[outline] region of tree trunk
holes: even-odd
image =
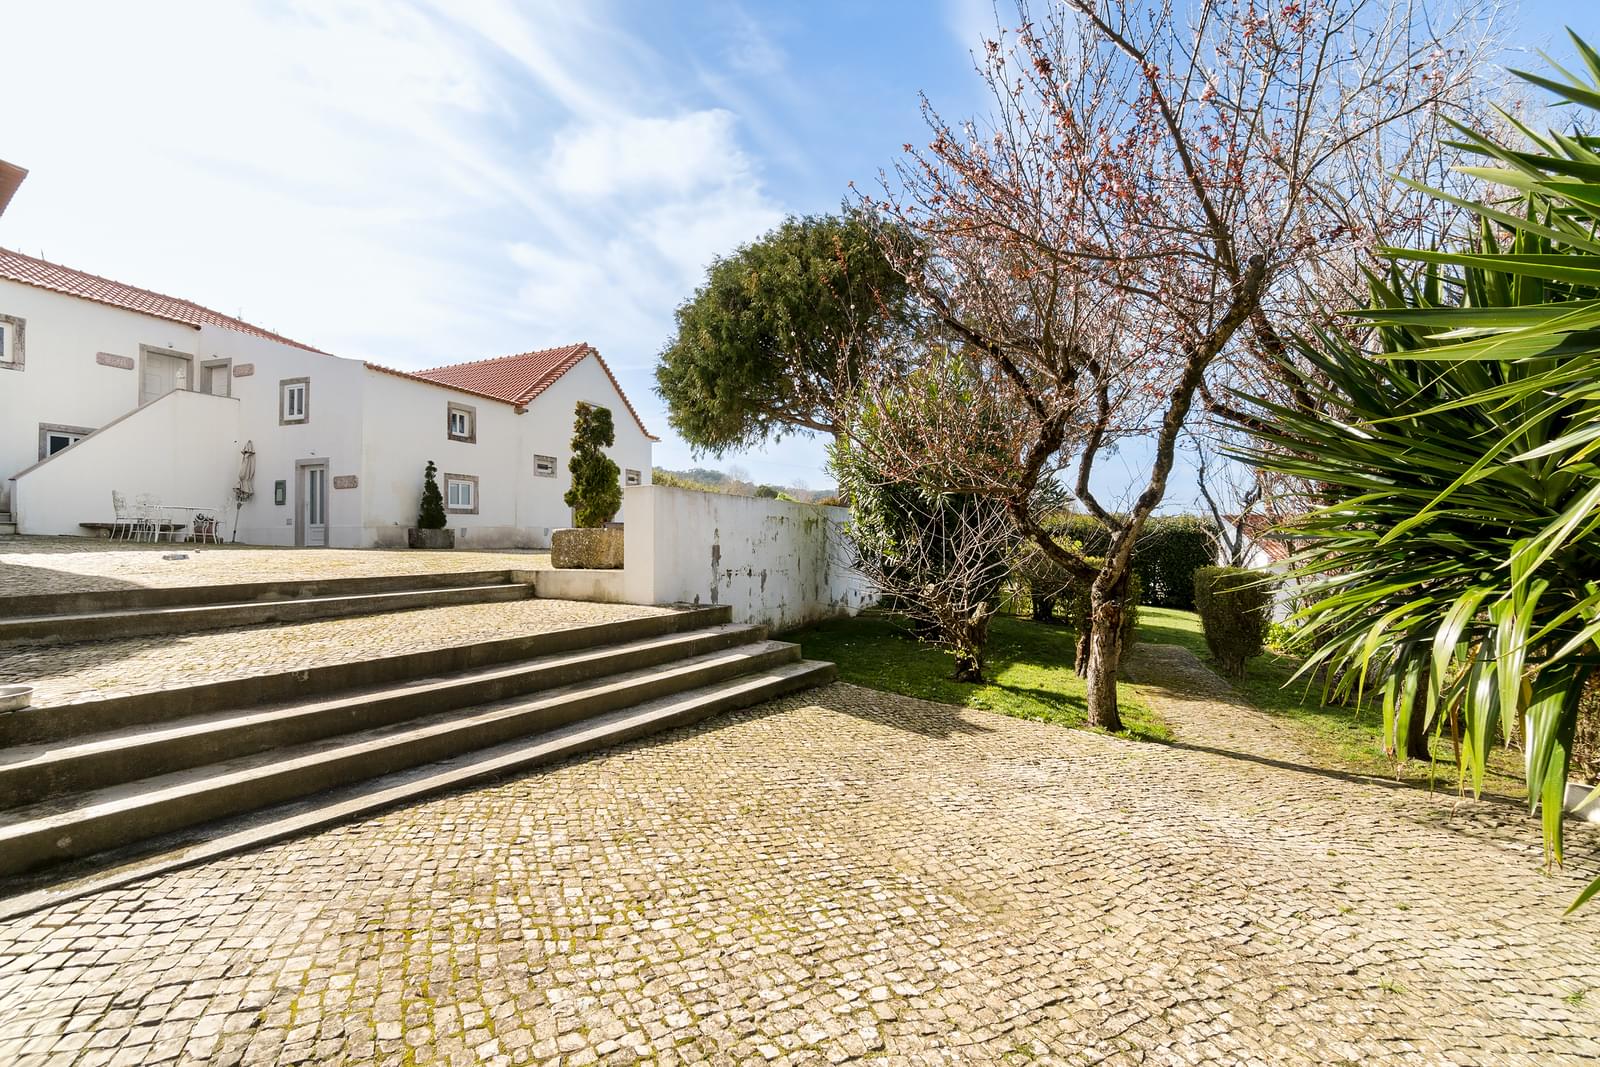
[[[1054,597],[1033,594],[1031,597],[1032,617],[1035,621],[1044,622],[1052,621],[1054,617]]]
[[[1091,626],[1087,667],[1084,673],[1087,685],[1087,724],[1118,732],[1123,728],[1117,704],[1117,675],[1120,662],[1123,615],[1122,594],[1125,582],[1118,582],[1106,596],[1097,583],[1092,592]]]
[[[982,671],[982,660],[981,653],[965,650],[956,650],[954,657],[955,661],[954,680],[964,682],[979,683],[983,682]]]
[[[1405,748],[1407,759],[1427,761],[1431,759],[1427,729],[1424,698],[1419,696],[1417,706],[1413,707],[1408,726]]]

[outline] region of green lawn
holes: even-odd
[[[833,620],[787,635],[801,644],[807,656],[836,663],[843,681],[929,700],[1081,728],[1086,726],[1083,681],[1072,671],[1073,635],[1067,628],[1004,615],[993,622],[984,684],[954,682],[950,655],[913,638],[904,621],[887,613],[869,612],[853,618]],[[1319,691],[1302,681],[1288,684],[1297,664],[1293,658],[1270,652],[1250,661],[1245,678],[1234,683],[1241,696],[1262,711],[1294,725],[1319,763],[1367,774],[1393,776],[1397,770],[1382,750],[1382,714],[1374,705],[1360,709],[1322,704]],[[1211,662],[1196,616],[1191,612],[1141,606],[1138,641],[1186,646],[1204,663]],[[1172,740],[1172,730],[1153,710],[1138,700],[1136,687],[1123,686],[1121,708],[1127,735],[1144,740]],[[1524,796],[1514,756],[1499,751],[1492,758],[1486,790],[1504,796]],[[1443,788],[1455,784],[1454,759],[1448,739],[1435,739],[1434,779]],[[1401,778],[1426,781],[1430,769],[1413,761],[1399,769]]]
[[[1065,628],[1001,615],[993,622],[984,684],[956,682],[951,677],[953,667],[950,655],[915,639],[901,620],[886,614],[868,613],[851,618],[828,621],[784,637],[800,642],[807,657],[836,662],[843,681],[933,701],[993,711],[1018,717],[1077,727],[1085,726],[1084,682],[1072,671],[1073,635]],[[1120,708],[1128,735],[1145,740],[1170,740],[1171,731],[1150,708],[1124,695]]]
[[[1394,764],[1383,752],[1382,713],[1376,705],[1358,708],[1322,704],[1319,687],[1304,680],[1289,682],[1300,662],[1295,658],[1270,651],[1249,661],[1244,679],[1231,680],[1240,695],[1263,712],[1295,722],[1307,732],[1307,740],[1351,769],[1375,775],[1394,775]],[[1193,612],[1143,606],[1139,610],[1138,641],[1180,645],[1189,648],[1203,663],[1212,664],[1198,618]],[[1501,752],[1493,757],[1485,787],[1500,795],[1525,795],[1514,758]],[[1454,756],[1448,738],[1436,738],[1432,744],[1436,762],[1433,774],[1441,784],[1454,785]],[[1403,768],[1401,776],[1413,779],[1428,777],[1427,767],[1414,763]]]

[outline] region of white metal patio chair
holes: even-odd
[[[114,518],[110,533],[110,539],[115,540],[119,539],[132,540],[139,521],[139,515],[136,509],[128,504],[126,497],[120,492],[113,490],[111,494],[114,512]]]
[[[135,509],[138,515],[135,540],[156,542],[159,538],[163,522],[163,518],[159,498],[151,494],[142,494],[135,498]]]

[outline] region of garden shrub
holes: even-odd
[[[417,527],[424,530],[441,530],[447,527],[447,515],[437,477],[437,467],[431,459],[426,463]]]
[[[1201,568],[1212,565],[1216,560],[1215,531],[1210,522],[1194,515],[1153,516],[1146,521],[1134,549],[1133,564],[1144,586],[1141,603],[1152,606],[1189,610],[1195,607],[1195,572]]]
[[[1194,576],[1194,600],[1211,654],[1225,674],[1236,678],[1244,676],[1246,660],[1262,653],[1270,624],[1273,599],[1273,583],[1265,572],[1247,568],[1209,566],[1196,569]]]
[[[622,505],[619,467],[602,449],[614,446],[615,436],[611,412],[607,408],[580,401],[576,404],[574,430],[571,445],[573,452],[568,465],[572,478],[571,488],[564,494],[563,501],[574,510],[574,525],[581,528],[601,528],[613,518]]]

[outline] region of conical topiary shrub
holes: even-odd
[[[574,454],[568,463],[573,483],[563,499],[574,511],[574,525],[581,528],[602,527],[613,518],[622,505],[619,466],[601,450],[613,445],[615,440],[613,423],[609,409],[580,401],[576,407],[576,415],[571,445]]]
[[[417,527],[424,530],[443,530],[448,523],[442,494],[437,481],[437,469],[435,463],[430,460],[425,467],[424,481]]]

